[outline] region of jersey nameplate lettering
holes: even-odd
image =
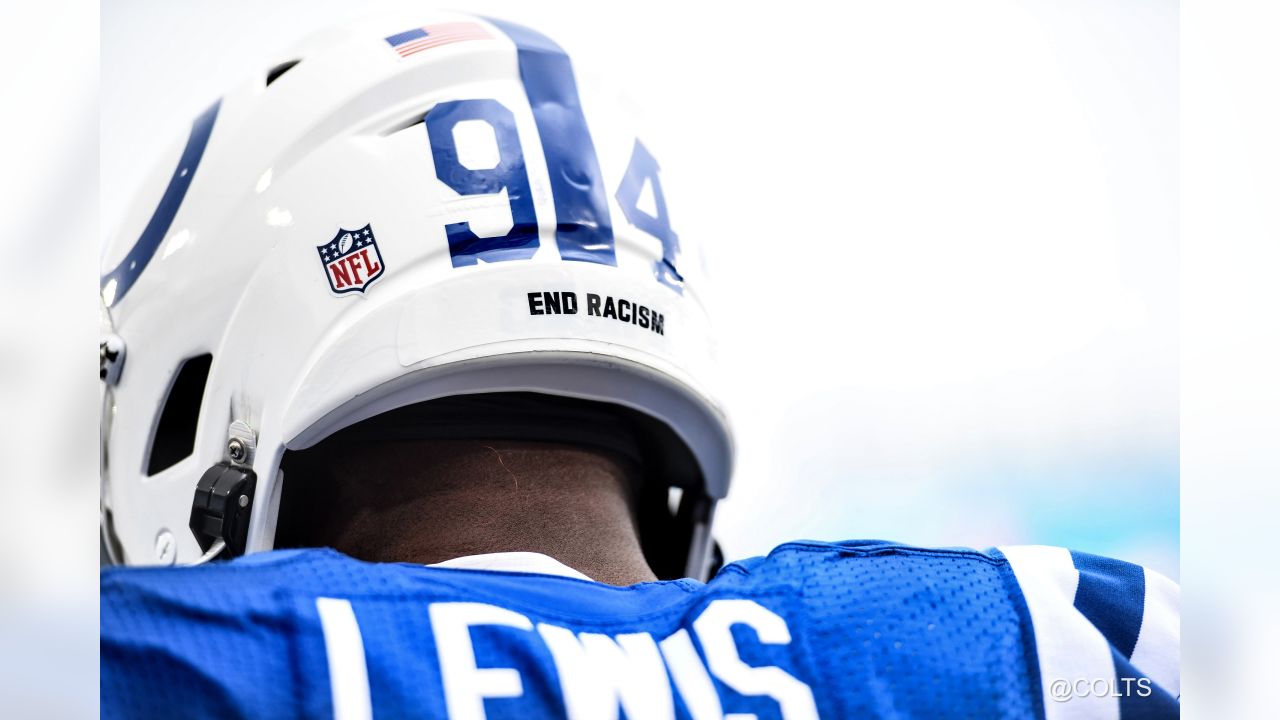
[[[772,702],[783,719],[804,720],[818,717],[813,691],[791,668],[759,664],[759,657],[785,657],[794,653],[790,628],[783,617],[751,599],[720,598],[711,601],[686,624],[661,637],[647,631],[627,632],[576,631],[559,623],[538,620],[516,610],[479,602],[428,602],[418,618],[426,618],[434,650],[423,646],[423,668],[434,668],[436,677],[418,679],[440,685],[449,719],[481,720],[490,712],[540,717],[548,713],[575,718],[676,718],[678,708],[694,720],[726,717],[722,689],[738,695]],[[335,719],[362,720],[376,716],[381,679],[370,674],[405,656],[404,633],[390,637],[379,608],[361,600],[323,597],[314,600],[324,638]],[[749,663],[743,647],[752,645],[753,657]],[[559,688],[559,697],[552,697],[547,689]],[[495,712],[493,702],[505,703]],[[364,611],[371,619],[361,624]]]

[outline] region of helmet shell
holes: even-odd
[[[519,26],[451,12],[377,17],[314,36],[274,69],[225,96],[198,119],[140,191],[126,222],[104,253],[102,291],[111,329],[129,351],[106,398],[104,510],[124,561],[137,564],[194,561],[202,551],[187,527],[195,483],[209,466],[227,459],[230,436],[251,433],[249,464],[258,476],[247,550],[272,548],[283,453],[309,447],[344,427],[397,407],[451,395],[506,391],[533,391],[620,404],[659,419],[687,444],[699,467],[701,493],[714,501],[727,492],[732,466],[732,434],[717,398],[712,344],[696,253],[672,229],[656,161],[611,93],[578,79],[565,53],[546,37]],[[155,445],[185,366],[210,355],[186,456],[157,468]],[[157,540],[167,533],[176,539],[176,554],[157,552]]]

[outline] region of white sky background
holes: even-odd
[[[817,3],[697,6],[691,3],[354,3],[332,0],[156,2],[113,0],[102,7],[101,132],[101,214],[104,236],[114,228],[148,167],[216,96],[266,66],[306,32],[382,6],[450,7],[513,19],[550,34],[595,74],[618,78],[647,113],[675,229],[687,244],[703,243],[716,285],[721,344],[740,446],[735,486],[720,515],[718,534],[730,558],[758,554],[787,539],[877,537],[921,544],[986,546],[1018,542],[1059,544],[1130,559],[1178,576],[1178,123],[1178,28],[1176,3],[1086,1]]]

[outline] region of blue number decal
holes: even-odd
[[[440,103],[431,109],[424,118],[437,178],[460,195],[496,194],[506,189],[513,223],[509,232],[502,236],[481,238],[472,231],[468,222],[448,223],[446,230],[453,267],[475,265],[479,259],[488,262],[531,258],[539,246],[536,214],[524,158],[512,112],[495,99],[471,99]],[[458,122],[478,119],[488,124],[495,134],[499,156],[498,165],[487,169],[473,169],[463,166],[459,159],[453,131]]]
[[[516,43],[520,76],[542,142],[555,209],[557,244],[561,259],[616,265],[615,241],[599,163],[578,96],[570,59],[558,45],[541,34],[515,24],[490,20]],[[538,226],[526,168],[512,112],[492,98],[444,102],[427,112],[425,122],[432,150],[437,178],[462,195],[493,194],[507,190],[513,221],[512,230],[502,237],[479,238],[466,222],[448,224],[446,228],[453,266],[474,265],[479,259],[488,262],[531,258],[538,247]],[[654,266],[655,279],[682,294],[683,279],[674,265],[680,242],[670,224],[656,160],[637,139],[625,174],[615,196],[630,224],[662,241],[662,258]],[[491,169],[468,169],[459,162],[453,128],[463,120],[483,120],[493,128],[498,144],[500,162]],[[641,210],[637,205],[647,180],[653,192],[656,216]]]
[[[683,278],[675,268],[675,257],[679,250],[678,236],[671,228],[659,176],[659,167],[655,159],[638,139],[627,169],[615,196],[627,219],[633,226],[659,239],[662,244],[663,258],[654,264],[655,278],[682,295]],[[650,182],[657,216],[651,215],[637,207],[646,180]]]
[[[495,19],[489,20],[511,38],[517,48],[519,72],[543,146],[556,214],[556,237],[560,256],[564,260],[616,265],[613,230],[597,154],[583,112],[571,63],[567,53],[548,37],[526,27]]]

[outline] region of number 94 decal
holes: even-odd
[[[537,217],[524,156],[512,112],[495,99],[469,99],[440,103],[428,111],[424,119],[437,179],[460,195],[490,195],[506,191],[512,218],[512,228],[502,236],[479,237],[465,221],[445,225],[453,267],[531,258],[539,246]],[[616,265],[613,229],[597,156],[574,92],[572,102],[566,102],[562,86],[555,103],[539,103],[533,95],[536,88],[525,78],[549,173],[556,217],[556,241],[562,260]],[[657,162],[638,139],[615,197],[628,223],[661,241],[663,257],[653,265],[656,279],[680,294],[683,281],[674,264],[679,247],[678,237],[670,225]],[[495,166],[476,170],[462,165],[453,128],[463,121],[482,121],[493,130],[498,156]],[[641,210],[637,203],[647,180],[651,188],[656,215]]]

